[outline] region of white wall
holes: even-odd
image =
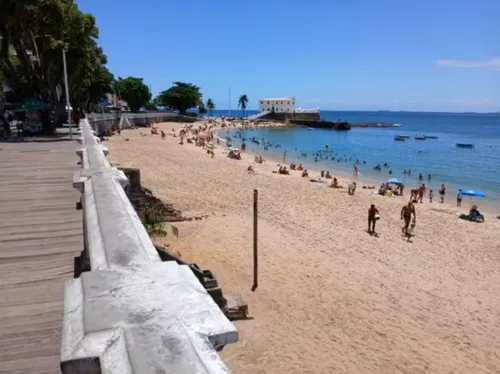
[[[259,112],[266,111],[272,111],[274,106],[274,111],[278,113],[293,113],[295,109],[295,99],[291,98],[282,98],[278,99],[259,99]]]

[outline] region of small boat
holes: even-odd
[[[418,140],[424,140],[427,139],[423,136],[415,136],[415,139]]]
[[[456,146],[460,148],[474,148],[474,144],[462,143],[457,143]]]
[[[438,139],[438,137],[436,136],[428,136],[424,135],[424,138],[427,139]]]
[[[394,136],[394,140],[397,141],[404,141],[407,139],[405,138],[404,138],[396,136],[395,138]]]
[[[396,137],[406,139],[411,137],[408,135],[396,135]]]
[[[310,131],[314,130],[314,128],[308,127],[307,130]]]

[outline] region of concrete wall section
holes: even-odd
[[[237,341],[238,337],[236,329],[224,315],[189,268],[172,261],[162,262],[146,231],[122,188],[127,187],[127,181],[122,172],[110,167],[105,157],[105,150],[94,136],[87,120],[83,120],[80,125],[81,142],[82,148],[77,152],[82,160],[82,170],[76,174],[74,184],[82,194],[82,206],[84,215],[85,255],[89,258],[90,269],[66,284],[61,354],[61,369],[63,373],[225,373],[229,371],[216,352],[226,345]]]

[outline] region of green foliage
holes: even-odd
[[[201,114],[202,115],[207,113],[207,109],[203,103],[204,102],[200,102],[200,104],[198,106],[198,110],[199,114]]]
[[[200,92],[200,88],[192,84],[180,82],[173,82],[175,85],[160,93],[157,100],[160,104],[175,110],[179,111],[180,114],[184,114],[190,109],[199,106],[202,100],[202,95]]]
[[[248,105],[248,98],[246,94],[244,94],[240,96],[238,102],[238,107],[241,108],[241,109],[243,113],[243,118],[245,115],[245,111]]]
[[[153,204],[149,204],[145,203],[141,208],[138,213],[140,219],[147,231],[149,236],[166,236],[166,232],[164,229],[164,218],[161,211],[158,207]]]
[[[66,55],[70,96],[72,107],[87,109],[89,105],[98,101],[109,91],[114,78],[105,66],[107,59],[97,44],[98,32],[93,16],[80,11],[73,0],[0,0],[0,33],[2,37],[0,49],[0,59],[4,65],[5,81],[12,91],[8,94],[15,98],[37,98],[54,105],[60,103],[56,93],[56,87],[64,88],[62,51],[64,46],[68,46]]]
[[[151,94],[148,86],[144,84],[142,78],[129,77],[124,79],[120,78],[114,83],[114,89],[120,98],[126,101],[132,112],[136,112],[142,107],[146,105],[151,99]]]
[[[151,101],[147,103],[144,106],[144,108],[147,110],[156,111],[157,109],[157,104],[153,101]]]
[[[214,115],[213,114],[213,110],[215,109],[215,104],[212,99],[208,98],[210,99],[207,100],[206,107],[210,112],[210,116]]]

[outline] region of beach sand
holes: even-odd
[[[193,144],[178,145],[179,138],[150,136],[148,129],[124,130],[109,140],[110,162],[124,166],[140,168],[143,185],[189,217],[208,215],[206,219],[175,223],[179,230],[179,240],[158,239],[157,244],[168,243],[174,253],[179,252],[184,260],[214,272],[225,294],[241,294],[248,303],[253,320],[234,322],[239,332],[239,342],[225,347],[221,355],[233,372],[240,373],[500,373],[500,221],[487,214],[485,223],[479,224],[460,220],[455,216],[458,208],[437,203],[416,204],[417,224],[414,237],[410,243],[401,233],[400,210],[408,197],[385,198],[358,186],[355,196],[349,196],[345,189],[335,189],[300,178],[300,171],[288,176],[273,174],[271,170],[277,170],[276,162],[253,163],[253,156],[244,153],[243,160],[230,160],[222,154],[222,145],[216,149],[214,158]],[[252,293],[252,213],[254,188],[259,191],[259,288]],[[377,224],[378,237],[367,234],[367,209],[374,203],[380,211],[381,219]],[[167,134],[181,124],[161,124]],[[254,165],[255,175],[246,174],[249,164]],[[465,198],[462,213],[470,207]]]

